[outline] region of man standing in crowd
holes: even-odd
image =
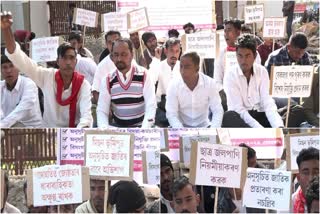
[[[0,126],[1,128],[20,127],[30,127],[34,128],[41,127],[42,122],[42,118],[40,110],[39,100],[38,93],[38,89],[35,83],[30,79],[23,76],[19,75],[19,71],[5,55],[1,55],[1,74],[3,79],[0,83],[1,95],[1,117]]]
[[[82,46],[83,42],[83,36],[79,33],[71,32],[68,38],[68,40],[71,45],[77,52],[81,57],[88,57],[94,60],[93,53],[92,55],[91,51],[86,48]]]
[[[142,39],[146,47],[146,48],[143,53],[143,56],[146,64],[146,68],[149,69],[150,67],[151,62],[152,62],[154,57],[156,57],[157,41],[157,39],[154,33],[152,32],[146,32],[142,34]]]
[[[161,166],[160,177],[161,175],[160,180],[161,185],[160,186],[161,196],[160,200],[161,204],[161,213],[174,213],[174,211],[171,206],[170,202],[172,202],[172,186],[174,178],[174,172],[172,164],[170,160],[166,155],[162,154],[161,153],[160,162]]]
[[[310,183],[308,188],[306,192],[306,201],[307,205],[308,213],[320,213],[319,204],[319,193],[320,195],[319,188],[319,174],[317,177],[316,175]]]
[[[58,57],[57,62],[59,70],[51,68],[46,68],[39,66],[24,53],[21,50],[19,45],[15,42],[11,28],[13,21],[10,13],[6,13],[1,15],[1,25],[2,33],[7,48],[6,53],[9,59],[18,70],[23,70],[42,90],[44,94],[44,103],[45,109],[43,117],[43,127],[74,127],[83,128],[92,126],[91,101],[90,84],[84,78],[84,76],[75,71],[76,61],[76,50],[68,44],[65,43],[59,46],[57,53]]]
[[[292,196],[293,208],[293,212],[296,213],[306,213],[307,211],[306,194],[307,188],[314,177],[319,175],[319,149],[317,149],[313,147],[309,147],[308,149],[302,149],[299,153],[296,160],[298,167],[299,173],[297,174],[297,178],[300,185],[300,186],[297,190]]]
[[[138,65],[145,67],[145,61],[143,57],[143,52],[142,47],[140,42],[139,33],[140,32],[132,32],[134,33],[130,33],[130,39],[133,44],[134,50],[134,58]]]
[[[294,13],[295,1],[291,1],[285,0],[283,2],[283,6],[282,10],[283,14],[283,17],[287,17],[286,29],[287,31],[287,38],[289,38],[291,37],[292,29],[292,25]]]
[[[271,38],[265,38],[263,43],[258,46],[257,50],[261,58],[261,64],[264,65],[266,61],[267,60],[269,55],[271,54],[273,46],[273,39]],[[274,50],[281,48],[281,44],[280,46],[276,41],[274,45]]]
[[[213,79],[199,72],[200,56],[195,52],[190,52],[182,55],[180,63],[180,68],[181,78],[177,78],[170,82],[167,90],[166,115],[172,128],[191,127],[221,127],[221,124],[223,116],[223,110],[217,87]],[[212,113],[212,118],[209,122],[209,108]]]
[[[266,70],[261,64],[254,63],[256,56],[256,46],[254,37],[249,34],[243,34],[237,39],[236,50],[238,64],[232,68],[234,69],[226,73],[224,80],[224,91],[226,92],[227,98],[228,111],[224,114],[222,127],[251,127],[255,128],[270,127],[283,127],[284,125],[281,116],[277,113],[277,108],[273,99],[269,94],[269,78]]]
[[[197,213],[197,209],[200,203],[200,196],[196,191],[196,187],[190,183],[188,178],[184,176],[181,176],[174,181],[172,189],[173,199],[173,207],[176,213]]]
[[[156,110],[155,88],[152,80],[144,68],[133,63],[133,43],[128,39],[119,39],[113,43],[111,51],[113,61],[117,69],[108,74],[107,77],[103,78],[100,88],[100,92],[97,109],[97,115],[98,127],[109,127],[109,111],[111,108],[113,121],[110,124],[118,127],[137,127],[141,126],[144,128],[151,128],[150,120],[154,122]]]

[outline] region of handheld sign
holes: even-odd
[[[216,46],[216,36],[215,32],[208,31],[206,32],[202,32],[190,34],[186,34],[186,51],[194,51],[198,53],[201,58],[215,58]]]
[[[160,184],[160,154],[159,150],[155,150],[153,151],[147,150],[149,151],[144,151],[142,152],[143,170],[143,183],[147,184],[154,185]]]
[[[60,165],[71,164],[80,165],[84,165],[84,131],[83,129],[79,129],[73,128],[74,129],[66,128],[62,128],[57,130],[58,151],[57,160],[57,164]]]
[[[57,165],[50,165],[38,168],[35,168],[31,170],[27,170],[27,195],[28,205],[39,206],[46,206],[68,204],[81,203],[86,200],[90,199],[90,192],[89,188],[90,186],[89,169],[85,167],[78,166],[72,165],[65,165],[61,166]]]
[[[149,21],[146,7],[142,8],[128,12],[128,32],[130,33],[138,31],[143,29],[149,26]]]
[[[271,18],[264,18],[263,31],[263,37],[266,38],[283,38],[285,37],[286,27],[286,17],[273,17]]]
[[[44,37],[46,38],[41,38],[33,39],[31,42],[31,57],[34,61],[39,62],[43,62],[56,61],[57,59],[57,50],[59,46],[60,42],[60,41],[59,37]]]
[[[236,147],[218,144],[202,143],[196,142],[191,145],[190,178],[190,182],[196,185],[216,186],[220,187],[239,188],[243,186],[247,165],[247,149],[240,147]]]
[[[163,129],[160,130],[160,146],[161,152],[168,151],[169,151],[168,133],[168,130],[163,128]]]
[[[73,23],[80,25],[83,25],[89,27],[96,27],[98,23],[98,19],[99,13],[97,13],[93,11],[83,9],[79,8],[75,8],[74,10]]]
[[[284,171],[278,170],[274,170],[254,168],[247,168],[247,177],[243,193],[243,204],[247,207],[262,208],[266,209],[281,210],[289,210],[290,206],[291,196],[291,172]]]
[[[245,6],[245,12],[244,14],[245,18],[245,23],[246,23],[250,24],[248,23],[262,22],[264,17],[264,5],[262,4],[257,4],[259,5],[255,5]]]
[[[290,98],[291,97],[308,97],[310,96],[313,77],[314,70],[314,66],[297,66],[272,66],[271,72],[270,89],[270,94],[274,97]]]
[[[101,17],[101,25],[102,31],[107,32],[111,30],[123,31],[127,31],[128,25],[127,15],[126,13],[110,12],[111,13],[102,14]]]
[[[134,139],[134,135],[132,134],[112,132],[113,131],[105,131],[85,130],[85,165],[89,167],[91,176],[97,179],[110,180],[132,180],[133,174],[133,161]]]
[[[236,55],[236,52],[234,51],[226,51],[225,54],[225,62],[224,60],[225,66],[225,71],[223,72],[227,72],[234,66],[238,63]]]
[[[313,147],[319,149],[320,145],[319,140],[320,142],[319,132],[317,133],[316,133],[294,134],[286,136],[286,145],[287,151],[286,153],[287,169],[296,173],[298,172],[298,166],[296,162],[297,157],[299,153],[302,149],[308,149],[306,148]]]
[[[189,167],[190,163],[191,147],[192,144],[196,142],[207,143],[216,143],[217,141],[217,135],[199,135],[197,136],[180,136],[180,162],[184,163],[185,168],[186,167]]]

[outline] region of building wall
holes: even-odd
[[[36,36],[39,37],[46,37],[50,36],[50,30],[48,20],[49,22],[49,10],[46,1],[30,1],[30,11],[31,17],[30,15],[31,27],[31,31],[36,33]]]

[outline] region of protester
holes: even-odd
[[[57,62],[59,66],[59,70],[39,66],[24,53],[21,50],[19,45],[15,41],[11,29],[13,22],[11,14],[4,13],[6,14],[1,15],[1,25],[2,33],[6,46],[6,54],[10,60],[17,69],[22,70],[41,88],[44,94],[44,101],[45,109],[43,117],[43,127],[77,127],[81,128],[86,127],[92,127],[90,85],[84,78],[84,76],[75,71],[76,59],[76,50],[68,44],[65,43],[59,46],[57,53],[58,57]]]
[[[174,37],[175,38],[179,38],[179,34],[181,34],[175,29],[172,29],[168,30],[168,37],[170,38]]]
[[[161,206],[161,213],[174,213],[174,211],[170,203],[173,200],[172,195],[172,186],[174,179],[174,172],[172,164],[170,160],[165,154],[161,154],[160,161],[160,167],[161,165],[160,174],[160,188],[161,194],[160,198]]]
[[[118,181],[118,182],[111,186],[109,193],[108,199],[108,203],[115,207],[115,213],[144,213],[144,211],[146,207],[146,199],[144,193],[137,183],[134,181]]]
[[[185,32],[185,34],[190,34],[195,32],[195,27],[192,23],[188,22],[187,24],[183,25],[183,28]]]
[[[100,92],[97,109],[97,117],[98,127],[107,127],[111,126],[124,127],[136,127],[151,128],[150,120],[154,122],[156,110],[156,102],[154,85],[150,76],[143,67],[141,67],[133,63],[133,47],[132,42],[128,39],[119,39],[113,43],[111,51],[113,60],[117,69],[113,71],[105,78],[103,78],[100,88]],[[109,116],[110,110],[111,108],[113,121],[109,124]]]
[[[180,63],[180,68],[181,78],[177,78],[170,82],[167,90],[166,115],[171,126],[175,128],[188,127],[221,127],[221,125],[223,114],[223,109],[221,105],[221,100],[218,93],[218,90],[213,79],[199,72],[199,68],[200,56],[195,52],[190,52],[182,55]],[[209,108],[213,115],[211,121],[209,123]]]
[[[88,57],[92,59],[93,60],[94,58],[91,52],[91,51],[84,47],[83,46],[83,38],[81,34],[79,33],[73,32],[69,34],[68,40],[73,48],[77,51],[77,53],[81,55],[81,57]]]
[[[132,32],[134,33],[130,33],[130,39],[133,44],[134,56],[135,61],[141,66],[146,67],[146,63],[143,57],[143,49],[140,40],[139,36],[139,32]]]
[[[143,53],[143,56],[145,60],[147,70],[148,69],[150,68],[151,61],[152,62],[154,57],[156,57],[156,50],[158,45],[157,44],[157,39],[154,33],[152,32],[146,32],[142,34],[142,39],[146,48]],[[161,55],[160,53],[159,55]]]
[[[17,208],[9,203],[7,201],[9,190],[9,180],[7,172],[3,172],[4,174],[4,185],[3,187],[1,182],[1,189],[4,190],[4,194],[5,195],[1,196],[4,204],[4,206],[1,210],[1,213],[21,213],[21,211]]]
[[[320,195],[319,188],[319,174],[317,177],[316,175],[310,183],[307,189],[306,194],[306,200],[308,213],[320,213],[319,204],[319,193]]]
[[[292,29],[292,25],[294,13],[295,1],[290,1],[286,0],[284,1],[283,2],[283,8],[282,6],[283,17],[287,17],[286,22],[287,20],[286,26],[287,38],[289,38],[291,37]]]
[[[38,89],[35,83],[30,79],[26,77],[19,75],[19,71],[5,55],[1,55],[1,74],[3,79],[0,83],[1,97],[1,117],[0,126],[1,128],[20,127],[27,127],[34,128],[41,127],[42,123],[42,119],[40,110],[38,93]]]
[[[257,49],[258,52],[261,58],[261,64],[264,65],[266,61],[267,60],[269,55],[272,53],[273,49],[273,39],[271,38],[265,38],[263,43],[258,46]],[[282,47],[279,43],[275,42],[274,43],[274,50],[277,50]]]

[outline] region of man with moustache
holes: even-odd
[[[174,213],[174,211],[171,206],[170,202],[172,201],[172,186],[174,178],[174,172],[172,164],[170,160],[165,154],[161,154],[160,162],[161,164],[161,172],[160,176],[161,186],[160,185],[161,196],[160,200],[161,204],[161,213]]]
[[[143,56],[145,60],[145,65],[147,69],[149,69],[154,57],[156,57],[156,50],[158,45],[157,43],[157,39],[154,33],[152,32],[146,32],[142,34],[142,39],[146,48],[143,53]]]
[[[140,42],[139,33],[140,32],[134,32],[129,34],[130,35],[130,39],[133,44],[134,50],[134,58],[138,65],[146,67],[145,62],[145,61],[142,54],[142,47]]]
[[[102,81],[100,85],[100,91],[97,109],[97,117],[98,127],[108,128],[111,125],[119,127],[137,127],[150,128],[150,121],[154,121],[156,110],[156,105],[155,90],[153,82],[151,78],[145,69],[133,63],[133,43],[128,39],[125,38],[114,41],[111,50],[112,59],[117,69],[110,72]],[[110,125],[109,121],[109,112],[111,108],[112,114],[112,120]]]
[[[93,121],[91,111],[91,93],[89,81],[85,80],[83,75],[75,71],[75,67],[77,62],[76,53],[75,49],[68,43],[64,43],[58,47],[57,52],[58,57],[57,62],[59,70],[52,68],[45,68],[37,65],[37,63],[31,60],[25,53],[21,51],[20,46],[15,42],[11,27],[13,22],[11,13],[4,12],[1,16],[1,25],[2,33],[6,46],[6,55],[16,68],[22,71],[36,83],[36,85],[42,89],[44,96],[44,102],[43,127],[76,127],[80,128],[91,127]]]

